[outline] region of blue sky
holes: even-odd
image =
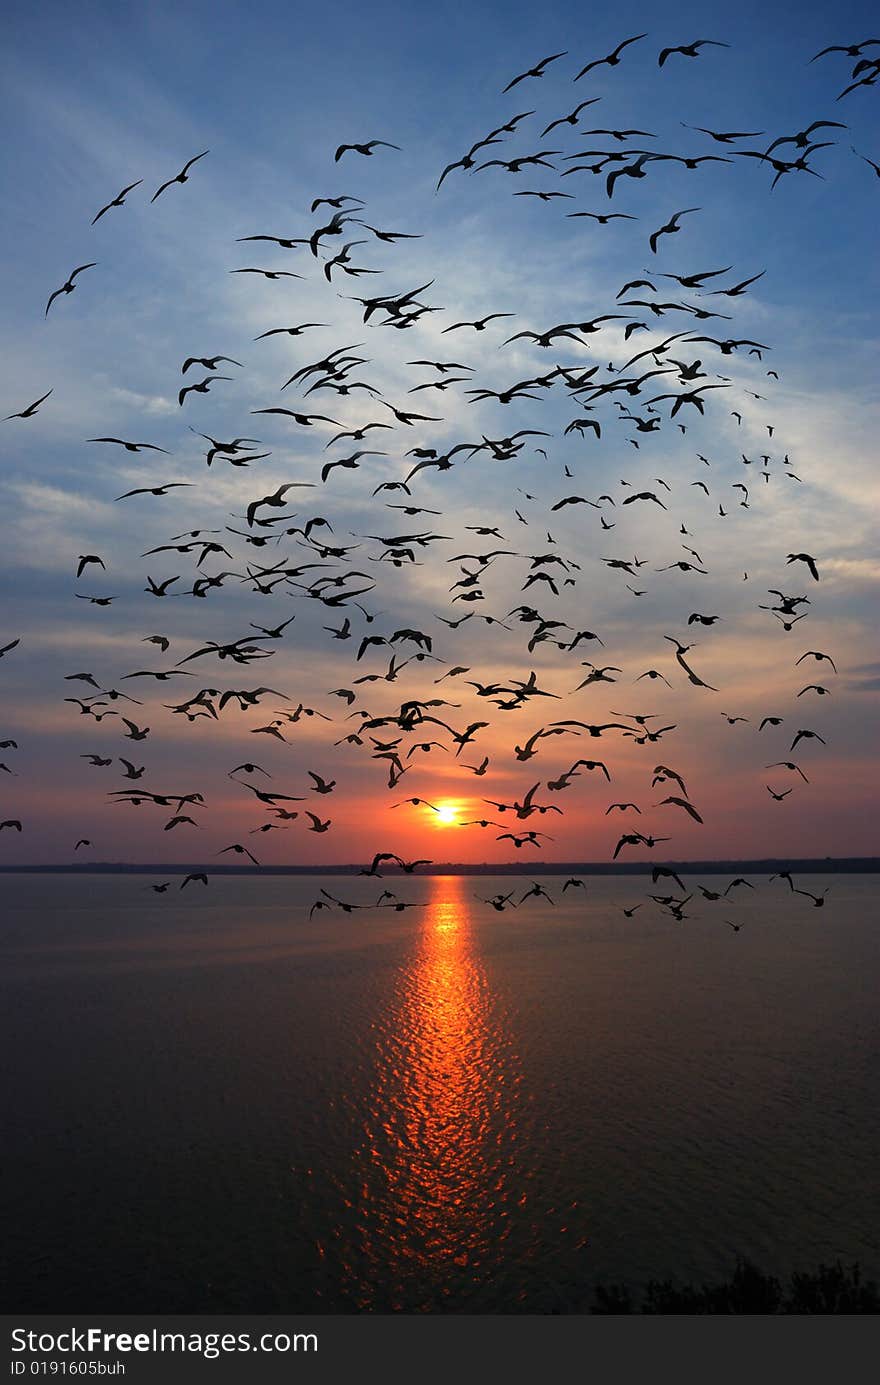
[[[249,417],[309,355],[306,345],[252,341],[261,330],[295,320],[333,321],[316,348],[361,341],[385,396],[400,405],[415,378],[405,361],[442,351],[475,365],[479,383],[498,388],[552,364],[540,350],[439,334],[448,322],[492,311],[515,311],[511,331],[615,311],[617,286],[645,271],[686,273],[733,264],[737,278],[767,271],[736,307],[731,332],[772,345],[764,361],[712,357],[713,371],[736,365],[738,388],[762,393],[770,361],[781,377],[771,405],[737,394],[742,432],[724,408],[634,452],[608,434],[595,447],[563,434],[572,402],[502,409],[431,394],[445,420],[431,437],[393,437],[390,456],[333,478],[334,523],[358,534],[384,532],[367,482],[403,474],[398,459],[406,447],[540,425],[554,432],[550,463],[530,453],[502,474],[485,462],[419,483],[418,503],[444,510],[438,529],[464,539],[463,526],[493,514],[524,552],[509,524],[515,486],[549,503],[563,494],[562,464],[576,471],[575,489],[594,497],[626,475],[641,486],[665,475],[676,487],[676,517],[715,561],[700,609],[726,601],[724,639],[700,633],[710,664],[724,673],[724,710],[754,718],[782,691],[779,637],[756,605],[781,578],[791,548],[822,554],[823,579],[810,616],[813,648],[833,642],[845,672],[826,726],[833,742],[813,792],[768,806],[761,781],[763,750],[731,738],[715,704],[669,701],[670,720],[684,713],[688,758],[716,812],[707,832],[675,823],[676,854],[751,854],[767,841],[778,852],[870,850],[864,744],[876,722],[870,623],[876,615],[876,226],[880,181],[849,146],[880,163],[876,87],[837,100],[853,63],[839,54],[807,62],[824,45],[867,38],[873,25],[868,5],[744,5],[715,17],[702,5],[626,5],[598,18],[573,5],[291,6],[255,5],[11,5],[0,64],[4,179],[4,416],[54,387],[37,418],[3,425],[0,498],[11,521],[2,559],[7,639],[22,634],[22,647],[3,661],[9,732],[20,741],[16,780],[4,784],[3,815],[28,817],[29,833],[0,839],[0,859],[65,860],[81,827],[100,857],[193,858],[222,845],[241,808],[224,787],[227,756],[254,754],[249,730],[224,728],[223,760],[201,725],[184,734],[156,700],[149,754],[152,783],[187,762],[193,784],[210,781],[218,826],[199,825],[205,848],[157,830],[143,837],[104,805],[106,783],[77,759],[83,749],[128,753],[111,722],[83,731],[64,674],[94,668],[108,687],[143,662],[143,634],[165,628],[182,652],[192,639],[232,637],[264,611],[250,593],[223,588],[222,600],[153,602],[144,593],[144,551],[192,523],[222,522],[291,475],[313,476],[326,440]],[[537,111],[494,155],[606,146],[604,136],[538,135],[548,121],[597,96],[581,125],[651,130],[659,150],[727,152],[681,124],[768,132],[752,148],[824,118],[848,123],[811,161],[824,177],[786,176],[771,194],[767,168],[749,160],[689,172],[665,163],[606,199],[603,177],[454,172],[435,196],[439,170],[514,112]],[[427,299],[446,310],[412,333],[379,333],[328,287],[308,252],[235,244],[241,235],[308,235],[310,199],[345,192],[365,198],[371,224],[424,237],[363,250],[382,275],[332,281],[339,295],[402,290],[435,278]],[[607,661],[631,672],[654,661],[658,635],[678,628],[692,597],[655,578],[641,607],[598,564],[606,542],[575,515],[552,521],[561,552],[589,567],[569,618],[610,633]],[[357,756],[340,771],[336,838],[287,833],[274,859],[345,859],[374,845],[364,819],[388,798],[372,764]],[[326,691],[351,678],[351,657],[322,634],[328,612],[297,608],[297,644],[280,648],[269,681],[327,709]],[[759,457],[769,418],[804,485],[768,487],[735,522],[715,526],[699,507],[697,450],[713,449],[712,490],[733,508],[743,449]],[[543,646],[529,663],[519,629],[488,647],[470,622],[442,652],[451,662],[575,683]],[[85,443],[101,433],[149,439],[172,453],[152,475],[194,483],[181,502],[115,503],[116,494],[143,483],[144,461]],[[439,547],[428,565],[375,594],[390,619],[426,626],[449,584]],[[253,431],[274,451],[266,472],[206,471],[188,424],[217,437]],[[220,351],[245,362],[243,377],[177,407],[181,360]],[[600,800],[571,807],[555,855],[602,857],[611,838]],[[664,563],[677,557],[675,526],[632,510],[614,537]],[[542,719],[528,711],[489,729],[500,792],[528,787],[506,747]],[[73,599],[76,555],[105,555],[114,607],[101,611]],[[292,746],[282,774],[298,794],[304,770],[329,763],[326,743],[311,731]],[[474,785],[431,761],[412,790],[470,803]],[[658,50],[700,36],[731,44],[657,68]],[[652,258],[646,236],[678,207],[701,207]],[[332,163],[339,142],[386,138],[402,149]],[[309,278],[275,285],[228,272],[245,264],[291,268]],[[75,264],[98,261],[44,321],[45,299]],[[649,38],[574,85],[576,70],[643,30]],[[539,58],[566,48],[569,55],[504,97],[501,87]],[[609,227],[565,219],[564,209],[612,210],[639,218]],[[621,757],[621,798],[642,794],[645,763]],[[493,843],[462,836],[431,850],[481,860]],[[152,191],[204,148],[189,181],[150,205]],[[612,326],[587,352],[560,353],[586,366],[620,347]],[[520,585],[492,570],[493,609],[506,613]],[[523,187],[572,191],[575,201],[549,204],[510,196]],[[383,412],[361,400],[339,416],[320,395],[321,409],[356,425]],[[93,228],[94,212],[135,177],[145,182]],[[731,587],[734,571],[750,568],[749,601]],[[527,552],[540,551],[545,518],[537,519]],[[332,504],[324,489],[304,515]],[[660,337],[681,326],[664,316]],[[418,823],[400,839],[418,845]]]

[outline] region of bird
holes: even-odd
[[[808,729],[798,729],[789,748],[790,752],[794,750],[801,740],[808,739],[818,740],[823,745],[827,744],[826,740],[818,733]]]
[[[517,191],[513,195],[517,197],[534,197],[545,202],[557,199],[571,199],[575,195],[555,190],[549,191]]]
[[[95,266],[97,262],[91,262],[79,266],[72,271],[63,285],[52,293],[49,298],[46,307],[44,316],[48,318],[48,312],[56,298],[63,294],[69,294],[73,292],[76,286],[75,280],[78,275],[88,269]]]
[[[134,723],[127,718],[123,717],[122,720],[127,729],[126,734],[127,738],[137,741],[142,741],[146,739],[149,733],[150,728],[140,728]]]
[[[230,851],[240,855],[246,855],[254,865],[259,865],[257,858],[252,854],[248,848],[238,843],[235,843],[220,850],[217,854],[225,854]]]
[[[853,58],[859,58],[863,48],[871,46],[880,45],[880,39],[868,39],[852,45],[831,45],[821,50],[809,60],[810,64],[829,53],[839,52]]]
[[[605,57],[597,60],[593,60],[588,63],[579,71],[573,81],[577,81],[593,69],[601,65],[618,66],[621,60],[621,55],[627,47],[647,37],[646,33],[627,38],[623,41],[609,54]]]
[[[608,225],[612,220],[622,219],[635,220],[636,218],[630,214],[618,213],[598,213],[590,211],[581,211],[567,214],[568,219],[586,218],[593,219],[602,225]]]
[[[188,357],[184,362],[181,373],[185,375],[192,365],[199,364],[209,371],[215,370],[219,362],[224,361],[237,366],[241,366],[241,362],[223,355],[219,355],[211,357]]]
[[[819,574],[816,560],[810,555],[806,553],[792,553],[787,555],[786,560],[788,564],[799,561],[805,563],[815,581],[819,582]]]
[[[593,104],[597,103],[601,98],[597,97],[588,99],[580,103],[567,115],[555,119],[548,124],[541,133],[541,138],[550,133],[553,129],[565,124],[575,127],[581,112],[586,108]]]
[[[54,386],[23,410],[5,417],[4,422],[17,418],[26,419],[34,416],[38,411],[39,407],[53,392]]]
[[[781,145],[791,143],[802,149],[807,149],[810,145],[810,135],[818,129],[827,128],[838,128],[843,129],[847,128],[842,122],[818,120],[811,123],[809,127],[791,136],[781,136],[774,140],[765,152],[765,156],[769,155],[773,150]]]
[[[334,157],[334,162],[338,162],[347,151],[356,152],[366,157],[372,156],[375,148],[380,147],[386,147],[400,151],[400,147],[382,140],[375,139],[365,143],[341,144],[336,150]]]
[[[754,886],[749,881],[742,877],[737,877],[727,885],[723,893],[725,897],[732,889],[740,886],[754,889]]]
[[[499,140],[492,138],[476,142],[468,152],[459,159],[447,164],[441,173],[434,192],[437,193],[448,175],[459,168],[466,170],[471,170],[475,168],[476,162],[475,155],[478,150],[488,145],[497,144]],[[528,111],[529,115],[534,113]]]
[[[445,333],[462,328],[470,327],[479,332],[485,330],[489,322],[496,319],[511,317],[515,315],[511,313],[491,313],[482,318],[472,321],[458,322],[442,330]]]
[[[833,658],[829,655],[819,651],[809,650],[800,656],[795,662],[796,667],[805,659],[809,657],[813,658],[818,662],[827,661],[835,673],[837,673],[837,669]]]
[[[759,273],[750,277],[731,287],[712,291],[716,295],[721,295],[731,297],[740,296],[745,292],[746,288],[763,277],[766,271],[762,271]]]
[[[612,859],[616,859],[624,845],[644,845],[648,847],[652,847],[659,843],[670,840],[669,838],[655,837],[652,835],[648,836],[638,833],[628,833],[622,835],[618,841],[613,854]]]
[[[672,805],[680,807],[690,815],[694,821],[702,825],[704,820],[699,813],[687,799],[677,796],[669,796],[656,806]]]
[[[761,131],[743,132],[717,132],[707,128],[689,125],[684,122],[680,122],[683,127],[707,134],[718,143],[729,144],[741,139],[759,137],[765,132]]]
[[[167,450],[152,443],[127,441],[116,437],[106,436],[87,439],[89,443],[101,443],[118,445],[131,453],[137,453],[143,450],[149,450],[159,452],[167,455]]]
[[[543,76],[545,68],[562,57],[566,56],[566,52],[559,52],[544,58],[534,66],[513,78],[503,89],[502,94],[505,94],[524,80],[528,78],[538,78]]]
[[[791,891],[794,892],[795,888],[791,871],[786,870],[782,870],[771,875],[770,880],[770,884],[777,878],[786,880]]]
[[[824,906],[827,894],[829,893],[828,887],[819,895],[813,895],[811,892],[794,888],[793,893],[801,895],[811,900],[814,907],[820,908]]]
[[[285,277],[301,279],[303,276],[290,271],[275,269],[268,269],[257,267],[241,267],[230,271],[230,273],[239,274],[253,274],[260,275],[269,280],[276,280]]]
[[[181,579],[177,576],[167,579],[160,583],[156,583],[153,578],[148,575],[147,579],[148,583],[148,587],[143,589],[158,598],[164,597],[167,593],[170,586]]]
[[[707,45],[729,47],[728,43],[707,39],[700,39],[687,44],[664,48],[660,53],[658,59],[658,66],[662,67],[672,54],[677,53],[692,58],[698,57],[701,48]]]
[[[210,384],[217,380],[229,380],[233,377],[227,377],[220,375],[210,375],[198,383],[181,388],[178,394],[178,404],[182,407],[187,395],[194,392],[205,394],[209,392]]]
[[[637,157],[631,165],[621,165],[608,174],[606,180],[606,190],[609,200],[613,195],[615,185],[619,178],[624,176],[636,179],[644,179],[647,175],[645,164],[659,157],[653,154],[642,154]]]
[[[124,204],[125,198],[129,192],[141,184],[143,180],[138,180],[125,187],[109,202],[101,208],[92,220],[91,225],[95,225],[97,221],[103,217],[107,211],[114,207],[120,207]]]
[[[270,329],[258,335],[253,341],[263,340],[276,335],[287,335],[295,337],[310,329],[315,329],[328,326],[327,324],[310,322],[288,327],[282,327]]]
[[[521,904],[530,898],[542,898],[555,907],[555,902],[549,894],[538,883],[533,881],[530,888],[521,896],[519,903]]]
[[[115,501],[119,501],[139,495],[148,494],[158,497],[163,496],[172,489],[179,488],[188,488],[192,486],[192,483],[179,482],[169,482],[155,487],[137,488],[131,490],[115,498]]]
[[[105,570],[105,565],[100,556],[92,554],[79,555],[76,576],[78,579],[89,564],[99,566]]]
[[[802,780],[807,783],[810,782],[808,778],[800,767],[792,761],[786,762],[775,762],[764,767],[767,768],[782,767],[798,773]]]
[[[866,64],[872,69],[865,76],[853,81],[837,96],[836,100],[839,101],[852,92],[862,86],[874,86],[880,73],[880,65],[875,59],[872,63]]]
[[[188,179],[188,174],[191,167],[198,161],[206,156],[210,151],[206,149],[186,162],[183,168],[178,174],[161,185],[150,199],[152,203],[168,188],[175,183],[184,184]]]
[[[877,177],[880,178],[880,164],[861,154],[851,146],[852,152],[860,159],[871,167]]]
[[[511,891],[507,894],[503,896],[500,892],[494,896],[488,899],[478,896],[476,896],[480,901],[491,906],[498,912],[503,912],[506,905],[510,904],[510,907],[516,907],[515,903],[512,903],[515,891]]]

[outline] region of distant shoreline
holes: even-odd
[[[500,863],[433,863],[411,873],[421,875],[601,875],[625,876],[650,874],[655,865],[681,873],[726,874],[771,874],[783,870],[801,873],[850,874],[880,874],[880,858],[785,858],[673,860],[650,862],[619,862],[523,861]],[[211,863],[83,863],[0,865],[0,874],[45,874],[106,875],[153,874],[171,875],[204,872],[217,876],[300,875],[321,876],[358,875],[365,871],[365,863],[242,866]],[[398,867],[384,862],[379,871],[384,875],[404,875]]]

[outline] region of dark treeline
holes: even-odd
[[[175,874],[209,870],[212,875],[357,875],[364,869],[360,863],[344,863],[243,866],[196,863],[159,863],[91,862],[86,863],[28,864],[0,865],[0,873],[53,874]],[[782,871],[828,874],[851,873],[880,874],[880,857],[853,858],[774,858],[743,860],[718,860],[668,861],[656,863],[681,873],[722,874],[767,874]],[[421,875],[606,875],[627,876],[651,874],[654,862],[561,862],[529,860],[525,862],[493,863],[431,863],[414,873]],[[383,867],[383,874],[401,874],[400,869],[389,863]]]

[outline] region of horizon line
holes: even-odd
[[[880,856],[821,857],[768,856],[760,857],[679,859],[673,858],[660,861],[608,862],[561,860],[490,862],[429,862],[417,870],[407,872],[397,865],[383,863],[380,873],[388,875],[413,875],[514,873],[649,874],[655,865],[685,871],[717,869],[759,872],[778,867],[808,871],[821,869],[849,873],[880,873]],[[109,861],[93,862],[74,862],[0,864],[0,874],[22,873],[37,874],[75,873],[136,874],[206,872],[218,875],[297,875],[370,874],[363,863],[355,862],[240,865],[227,863],[185,862],[178,863]]]

